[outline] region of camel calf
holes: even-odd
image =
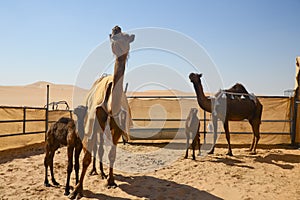
[[[191,145],[193,150],[193,160],[195,160],[195,149],[197,144],[199,148],[199,156],[200,154],[200,146],[201,148],[200,140],[200,136],[199,132],[200,124],[199,117],[198,119],[197,114],[198,110],[195,108],[191,108],[190,112],[187,118],[185,125],[185,131],[187,140],[186,147],[186,154],[184,158],[187,158],[188,156],[188,152],[190,145],[189,146],[190,132],[192,135],[193,140]]]
[[[76,133],[76,128],[75,123],[73,119],[63,117],[53,124],[47,132],[45,138],[45,146],[46,152],[44,161],[45,171],[45,177],[44,186],[49,187],[50,185],[48,179],[48,166],[50,166],[50,169],[52,180],[53,185],[59,185],[59,183],[55,180],[53,170],[53,161],[54,155],[56,150],[62,146],[67,146],[68,157],[67,178],[65,191],[64,195],[69,195],[69,186],[70,176],[72,171],[73,165],[73,153],[75,148],[75,164],[76,184],[78,183],[79,165],[79,156],[82,149],[82,142],[77,132]]]

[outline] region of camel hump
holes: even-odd
[[[62,117],[56,122],[59,123],[67,124],[72,121],[74,121],[70,118],[64,117]]]
[[[237,93],[249,94],[245,87],[240,83],[237,83],[230,88],[226,90],[226,92]]]

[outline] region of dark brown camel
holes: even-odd
[[[48,179],[48,166],[50,166],[50,169],[52,180],[53,185],[59,185],[59,183],[55,180],[53,170],[53,160],[55,152],[59,147],[63,146],[67,146],[68,160],[67,174],[67,178],[65,190],[65,195],[69,195],[69,191],[70,187],[69,185],[71,172],[73,167],[73,160],[74,148],[75,150],[75,166],[76,184],[78,183],[79,175],[78,177],[79,171],[79,156],[82,149],[82,142],[77,132],[74,120],[70,118],[63,117],[53,124],[47,132],[45,139],[45,145],[46,153],[44,161],[45,171],[45,177],[44,186],[49,187],[50,185]]]
[[[186,140],[187,138],[186,145],[186,153],[184,158],[186,159],[188,157],[188,153],[190,145],[189,146],[190,133],[192,136],[192,144],[191,144],[193,152],[193,160],[195,160],[195,151],[196,145],[198,145],[199,151],[199,156],[200,154],[200,150],[201,146],[200,141],[200,136],[199,132],[200,124],[199,118],[197,116],[198,109],[196,108],[191,108],[190,112],[186,120],[185,126]]]
[[[217,93],[216,98],[212,100],[204,95],[203,89],[201,81],[202,74],[191,73],[189,76],[190,81],[193,83],[195,91],[197,95],[197,100],[200,107],[204,110],[208,112],[212,113],[214,133],[214,137],[213,146],[209,153],[212,154],[214,151],[214,147],[217,137],[217,122],[218,118],[223,122],[224,128],[226,134],[226,138],[228,143],[228,151],[227,155],[232,156],[232,151],[230,141],[230,135],[229,130],[228,121],[240,121],[246,119],[248,120],[252,128],[254,136],[252,143],[249,150],[255,155],[258,142],[260,138],[260,134],[259,129],[261,122],[261,118],[263,106],[256,97],[246,98],[223,98],[221,92]],[[223,113],[221,106],[212,103],[212,101],[223,101],[225,106],[225,111],[223,106]],[[239,91],[239,87],[231,89],[235,93],[244,93],[244,90]]]
[[[116,146],[120,138],[124,133],[124,128],[122,122],[122,108],[121,110],[122,99],[121,97],[124,92],[123,89],[123,82],[126,63],[130,47],[130,43],[134,41],[135,36],[124,33],[122,33],[121,28],[116,25],[112,30],[112,34],[110,34],[111,45],[113,54],[116,56],[114,69],[113,80],[107,90],[102,92],[106,93],[105,96],[104,102],[102,102],[102,106],[96,107],[96,116],[100,126],[103,132],[104,132],[107,122],[109,122],[112,142],[113,144],[109,153],[109,160],[110,164],[108,180],[107,187],[115,187],[117,186],[114,180],[113,171],[113,166],[115,161],[116,155]],[[83,181],[88,167],[91,162],[91,152],[87,151],[85,147],[84,148],[85,152],[83,160],[83,167],[79,183],[76,186],[73,192],[69,196],[72,200],[74,197],[79,198],[82,196],[83,186]],[[100,160],[100,168],[103,166]],[[100,143],[101,141],[101,136],[104,133],[100,134]],[[95,98],[94,101],[98,101]]]

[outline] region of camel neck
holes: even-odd
[[[127,58],[127,54],[124,54],[124,55],[117,57],[115,61],[114,72],[113,78],[112,97],[112,108],[114,108],[114,110],[112,114],[115,114],[119,112],[121,108],[121,102],[123,91],[123,86],[125,67]]]
[[[77,125],[78,133],[81,139],[82,140],[84,136],[85,132],[84,134],[84,119],[80,120],[81,119],[77,119]]]
[[[115,87],[120,87],[122,90],[123,92],[123,80],[125,71],[125,67],[127,58],[127,54],[124,54],[124,55],[117,57],[115,61],[114,70],[113,81],[114,85],[113,87],[115,90]]]
[[[204,110],[211,113],[212,111],[211,104],[212,106],[211,101],[211,99],[208,99],[205,95],[203,91],[203,86],[202,88],[201,80],[200,80],[196,82],[193,82],[193,85],[197,96],[197,100],[200,107]]]

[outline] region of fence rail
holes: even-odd
[[[45,127],[43,130],[37,131],[26,131],[26,127],[27,123],[34,122],[45,122],[45,124],[47,123],[46,116],[46,112],[47,108],[37,107],[25,107],[7,106],[0,106],[0,109],[18,109],[23,110],[23,115],[22,119],[3,120],[0,120],[0,124],[7,123],[22,123],[22,132],[12,133],[2,133],[1,132],[0,137],[14,136],[21,135],[36,134],[41,133],[45,133],[46,131]],[[27,111],[30,110],[44,110],[45,112],[45,117],[41,119],[27,119]]]
[[[22,127],[23,131],[16,133],[6,133],[0,134],[0,138],[3,137],[20,135],[45,133],[48,128],[48,123],[51,123],[55,121],[49,121],[48,115],[49,111],[47,107],[26,107],[6,106],[0,106],[0,108],[13,109],[23,109],[23,119],[16,119],[8,120],[6,119],[0,120],[0,124],[7,123],[23,123]],[[127,96],[128,99],[165,99],[196,99],[196,96]],[[45,117],[41,119],[27,119],[27,110],[45,110]],[[44,130],[39,131],[26,131],[26,124],[33,122],[45,122]],[[164,121],[177,122],[186,121],[186,119],[172,118],[167,119],[159,118],[154,119],[138,118],[134,118],[133,121]],[[268,119],[262,120],[262,122],[269,123],[277,123],[282,122],[293,123],[291,118],[287,120],[277,119],[279,120],[272,120]],[[210,121],[205,112],[204,111],[204,116],[199,120],[204,122],[204,127],[203,133],[207,133],[206,128],[206,123]],[[290,98],[283,96],[258,96],[258,98]],[[162,128],[161,131],[169,131],[182,130],[182,128]],[[133,128],[132,131],[147,131],[147,128]],[[237,132],[242,134],[246,134],[250,132]],[[262,134],[272,134],[274,133],[262,132]],[[290,133],[284,132],[284,134],[292,134],[292,128]],[[72,110],[68,110],[71,114]],[[236,131],[231,133],[237,133]]]
[[[261,132],[261,134],[281,134],[292,135],[292,126],[293,120],[291,115],[290,114],[290,119],[275,119],[277,120],[271,119],[267,119],[261,120],[263,124],[264,123],[290,123],[290,131],[288,132]],[[126,98],[131,99],[195,99],[198,97],[194,96],[129,96]],[[144,122],[151,121],[162,121],[160,122],[168,121],[179,122],[186,121],[186,119],[175,118],[171,119],[155,118],[156,119],[144,118],[134,118],[131,120],[139,122],[146,121]],[[209,132],[205,129],[208,122],[212,120],[211,119],[207,117],[207,113],[205,110],[204,113],[203,118],[200,118],[200,121],[204,122],[203,128],[204,130],[199,132],[205,134]],[[156,130],[157,131],[168,131],[175,132],[184,130],[184,128],[152,128],[152,131]],[[292,98],[287,96],[256,96],[259,98],[263,98],[276,99],[274,98],[289,99],[292,103]],[[138,131],[145,132],[150,131],[151,128],[142,128],[138,127],[140,128],[131,128],[131,131]],[[229,133],[238,134],[250,134],[253,132],[236,132],[232,131]],[[242,122],[248,122],[248,120],[242,120]]]

